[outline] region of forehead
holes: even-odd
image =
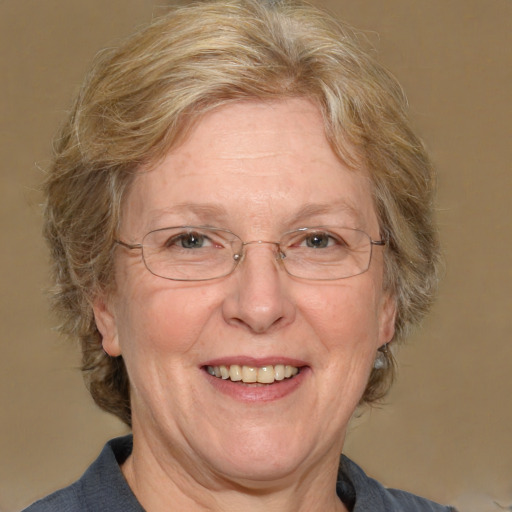
[[[203,117],[193,128],[186,139],[153,168],[139,170],[124,204],[123,223],[140,233],[177,222],[189,222],[215,223],[229,221],[233,229],[233,223],[246,221],[258,226],[274,223],[307,222],[326,217],[355,224],[362,229],[376,224],[369,179],[364,169],[348,169],[334,153],[325,135],[322,114],[313,103],[305,99],[288,99],[269,103],[257,102],[240,102],[221,107]]]

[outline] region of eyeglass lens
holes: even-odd
[[[189,226],[158,229],[149,233],[143,238],[142,249],[144,262],[150,272],[161,277],[174,280],[206,280],[218,278],[230,274],[245,256],[246,246],[256,242],[244,242],[236,235],[224,229]],[[333,280],[354,276],[366,271],[370,263],[372,248],[371,238],[364,231],[343,227],[324,227],[303,228],[285,233],[279,242],[257,242],[276,245],[276,258],[280,259],[286,271],[293,276],[306,279],[325,280]]]

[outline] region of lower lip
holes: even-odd
[[[228,379],[222,379],[211,375],[204,370],[205,376],[214,388],[223,394],[227,395],[236,400],[244,402],[254,403],[275,401],[283,398],[291,394],[303,384],[307,376],[309,368],[305,367],[295,376],[281,381],[275,381],[271,384],[245,384],[241,382],[233,382]]]

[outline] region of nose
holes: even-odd
[[[280,269],[277,245],[273,242],[259,242],[246,242],[242,260],[231,278],[233,283],[232,288],[223,303],[223,312],[225,320],[230,324],[242,326],[255,333],[265,333],[284,326],[292,322],[295,317],[295,307],[289,295],[286,284],[289,279],[288,275]]]

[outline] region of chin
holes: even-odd
[[[222,464],[218,465],[218,473],[233,481],[237,482],[247,488],[258,488],[260,484],[265,483],[268,488],[268,482],[275,482],[277,486],[280,481],[284,480],[297,472],[301,467],[299,458],[290,456],[285,458],[277,457],[271,453],[267,453],[257,458],[248,458],[244,460],[239,457],[235,460],[227,460]]]
[[[221,453],[212,454],[211,450],[206,457],[218,473],[231,480],[236,481],[245,486],[252,487],[258,487],[257,482],[280,481],[296,473],[299,469],[304,470],[304,460],[312,454],[303,438],[293,440],[289,434],[282,432],[277,435],[274,427],[273,432],[251,432],[244,436],[237,435],[232,438],[227,448],[221,448]]]

